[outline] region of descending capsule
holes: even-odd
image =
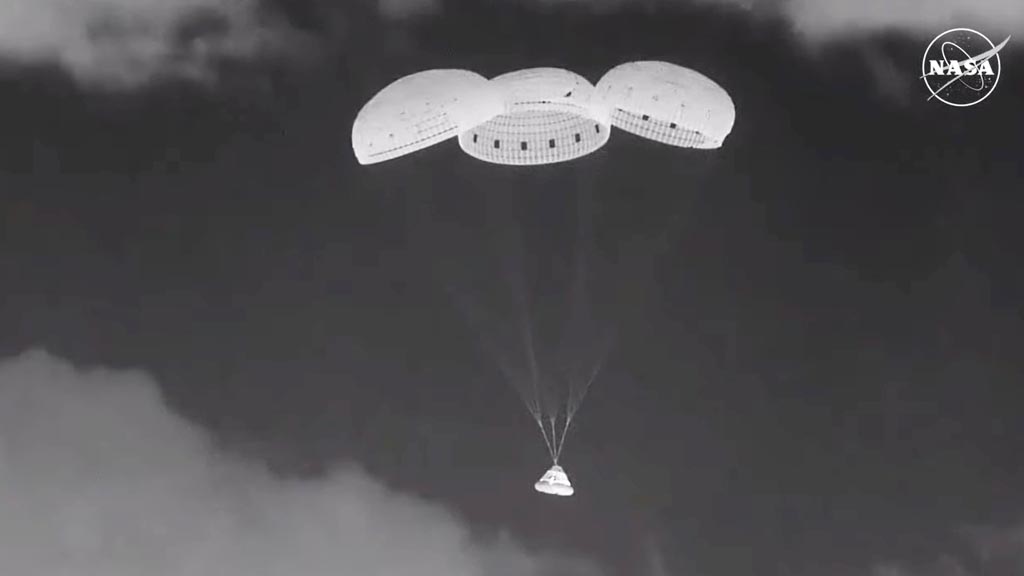
[[[564,496],[573,496],[574,490],[569,480],[568,476],[560,466],[555,463],[535,484],[535,490],[539,492],[551,495]]]

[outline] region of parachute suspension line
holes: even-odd
[[[604,359],[603,357],[596,362],[590,375],[583,385],[578,388],[571,386],[567,409],[568,420],[572,417],[582,404],[590,388],[603,366]]]
[[[567,407],[566,418],[560,440],[556,443],[555,460],[556,462],[562,451],[567,433],[568,430],[575,412],[570,410],[568,406]]]
[[[516,254],[509,255],[506,251],[506,256],[520,261],[520,269],[518,274],[507,269],[504,271],[511,276],[510,280],[515,286],[515,299],[519,307],[520,319],[520,326],[522,333],[523,343],[529,367],[530,388],[532,389],[532,398],[528,398],[530,393],[523,391],[523,395],[530,412],[541,431],[547,449],[553,461],[556,457],[555,452],[555,438],[549,436],[542,420],[544,409],[539,388],[539,369],[534,348],[532,326],[529,315],[529,306],[526,300],[526,291],[523,285],[523,276],[521,258],[516,258]],[[506,265],[514,267],[507,259],[503,259]],[[512,252],[516,252],[513,247]]]
[[[555,427],[556,416],[551,416],[549,419],[551,430],[552,443],[554,447],[552,455],[553,463],[557,465],[560,452],[559,447],[557,443],[557,438],[558,438]]]
[[[521,311],[522,315],[522,327],[525,350],[529,364],[531,381],[534,397],[533,399],[537,409],[537,417],[539,422],[540,416],[543,412],[539,389],[539,370],[533,343],[532,326],[528,316],[526,307],[524,304]]]
[[[507,356],[501,352],[501,349],[482,327],[483,319],[479,307],[474,305],[473,301],[457,289],[456,284],[449,280],[444,283],[445,291],[465,317],[469,325],[476,333],[482,348],[492,357],[505,380],[517,391],[525,406],[541,431],[548,451],[554,457],[553,441],[548,438],[547,432],[542,423],[542,412],[538,393],[535,384],[533,388],[533,396],[519,384],[521,377],[512,367]]]
[[[539,372],[534,351],[530,326],[528,321],[525,321],[524,332],[531,374],[530,375],[533,393],[533,400],[535,408],[534,416],[536,421],[542,432],[550,455],[553,461],[557,461],[557,455],[555,445],[555,437],[553,433],[549,440],[547,431],[544,426],[542,420],[542,416],[544,412],[539,390]]]
[[[531,386],[533,393],[533,404],[535,408],[534,417],[541,431],[550,455],[553,461],[557,459],[554,434],[549,438],[548,433],[543,423],[542,418],[544,412],[539,389],[539,370],[533,343],[532,327],[525,304],[522,304],[521,314],[524,345],[530,371]]]
[[[547,432],[543,425],[541,420],[539,416],[537,416],[536,421],[542,433],[542,435],[545,441],[545,444],[551,457],[553,461],[557,461],[556,451],[555,450],[553,441],[549,440]]]
[[[555,439],[555,464],[562,453],[568,430],[589,389],[596,378],[603,364],[603,359],[597,362],[589,377],[584,384],[578,389],[570,389],[570,393],[566,403],[566,412],[564,425],[560,436],[552,432]],[[552,426],[554,426],[554,421],[552,418]]]
[[[557,459],[555,445],[555,439],[553,435],[550,438],[542,420],[544,412],[539,390],[539,371],[535,357],[533,346],[531,326],[528,319],[524,315],[523,327],[524,341],[530,369],[530,375],[531,387],[533,392],[532,403],[530,407],[530,411],[542,433],[548,451],[553,461]]]
[[[571,317],[574,323],[587,316],[590,299],[588,291],[587,272],[588,258],[587,247],[591,245],[593,219],[591,197],[587,191],[589,186],[576,192],[576,215],[577,219],[576,238]],[[603,361],[603,354],[597,361],[595,367],[581,388],[573,384],[580,382],[575,375],[570,377],[568,395],[566,399],[565,420],[561,434],[556,443],[556,455],[560,456],[571,424],[590,386],[595,379]]]

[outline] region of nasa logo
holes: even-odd
[[[922,78],[931,95],[928,100],[935,98],[948,105],[959,107],[967,107],[981,102],[993,92],[999,80],[1001,69],[999,51],[1009,42],[1009,37],[997,46],[981,33],[967,28],[956,28],[944,32],[933,39],[925,51],[922,63]]]

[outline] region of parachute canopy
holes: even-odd
[[[527,165],[548,164],[570,160],[592,153],[607,142],[610,132],[607,115],[592,106],[591,99],[594,89],[588,80],[570,71],[552,68],[539,68],[517,71],[496,77],[490,81],[504,96],[504,112],[459,136],[460,147],[468,154],[483,161],[512,165]]]
[[[595,152],[609,140],[611,126],[651,140],[678,147],[707,149],[721,147],[735,120],[735,108],[729,95],[717,84],[696,71],[665,62],[648,61],[623,64],[608,71],[595,86],[578,74],[558,68],[537,68],[512,72],[489,79],[466,70],[429,70],[401,78],[380,91],[360,110],[352,129],[352,146],[360,164],[369,164],[400,157],[457,136],[462,150],[471,156],[492,163],[511,165],[540,165],[567,161]]]
[[[355,154],[360,164],[371,164],[402,156],[428,147],[453,137],[503,112],[501,96],[483,76],[465,70],[430,70],[404,77],[387,86],[369,101],[358,114],[353,127],[352,142]]]
[[[597,84],[596,97],[609,112],[612,123],[615,127],[642,137],[673,146],[693,148],[719,148],[732,129],[735,119],[735,107],[727,92],[714,82],[698,72],[666,62],[647,61],[623,64],[612,69],[603,76]]]
[[[564,496],[570,496],[575,492],[567,475],[559,465],[554,465],[535,483],[535,490],[539,492],[551,495]]]

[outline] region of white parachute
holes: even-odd
[[[504,97],[504,111],[492,119],[461,134],[458,139],[462,150],[478,159],[499,164],[516,165],[548,164],[570,160],[589,154],[603,146],[608,141],[610,126],[604,110],[593,106],[591,100],[594,88],[585,78],[566,70],[550,68],[538,68],[509,73],[495,78],[491,81]]]
[[[352,131],[352,146],[360,164],[371,164],[403,156],[449,139],[495,116],[503,111],[501,94],[482,76],[465,70],[429,70],[401,78],[380,91],[365,105],[356,118]]]
[[[506,73],[489,80],[473,72],[462,70],[428,70],[399,79],[380,91],[359,112],[352,128],[352,146],[359,163],[370,164],[404,156],[458,136],[460,148],[470,156],[491,163],[509,165],[541,165],[568,161],[593,153],[607,143],[612,127],[671,146],[708,149],[721,147],[735,120],[735,108],[726,90],[696,71],[669,63],[650,61],[622,64],[608,71],[594,87],[587,79],[565,69],[537,68]]]
[[[627,63],[616,67],[605,74],[598,83],[596,93],[599,105],[607,109],[615,127],[642,137],[673,146],[695,148],[719,148],[732,129],[735,119],[735,109],[731,99],[723,88],[698,72],[672,64],[652,61]]]

